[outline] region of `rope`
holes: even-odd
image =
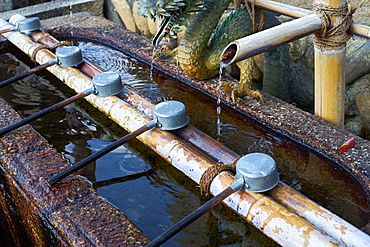
[[[264,26],[264,17],[263,10],[258,8],[258,13],[259,21],[257,24],[255,8],[255,4],[256,0],[234,0],[233,3],[236,8],[242,7],[244,3],[250,16],[252,21],[253,30],[252,33],[255,33],[263,30]]]
[[[263,10],[259,8],[258,7],[258,12],[259,22],[257,23],[256,19],[255,4],[256,0],[250,0],[246,1],[245,5],[247,8],[248,12],[251,17],[252,21],[253,29],[252,33],[255,33],[263,30],[264,26],[264,17]]]
[[[231,163],[229,164],[217,164],[208,168],[201,176],[199,184],[201,189],[207,193],[210,193],[210,186],[212,182],[213,179],[220,173],[224,171],[228,171],[234,174],[235,174],[236,166],[236,162],[240,159],[238,158]]]
[[[322,21],[322,27],[320,31],[315,33],[314,38],[315,45],[320,48],[324,48],[329,46],[336,47],[340,47],[345,46],[346,42],[353,36],[347,32],[353,21],[352,16],[356,9],[349,6],[347,4],[336,7],[326,5],[322,4],[318,4],[314,3],[314,11]],[[333,24],[330,17],[339,17],[340,19],[338,22]],[[337,36],[338,38],[333,39],[332,36]]]
[[[49,49],[51,51],[55,51],[55,49],[61,46],[67,46],[71,45],[71,43],[67,41],[62,41],[59,43],[54,44],[56,45],[51,46],[47,46],[41,45],[36,47],[36,49],[32,52],[31,59],[34,63],[36,60],[36,56],[39,51],[43,49]]]

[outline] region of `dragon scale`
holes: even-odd
[[[219,26],[219,21],[224,12],[230,4],[231,0],[207,0],[202,7],[194,10],[197,0],[171,0],[165,3],[161,0],[154,3],[149,0],[143,0],[141,13],[150,12],[148,16],[158,18],[163,16],[165,7],[161,8],[157,7],[158,5],[163,6],[166,4],[172,8],[177,3],[181,2],[185,7],[178,7],[179,10],[167,11],[173,15],[173,11],[181,11],[179,16],[187,14],[189,8],[193,12],[197,12],[190,21],[177,49],[177,62],[184,72],[193,78],[201,80],[212,78],[219,73],[221,51],[231,42],[235,40],[251,34],[253,29],[252,21],[246,7],[238,8],[230,13],[228,17]],[[284,45],[264,53],[263,82],[263,90],[268,93],[284,100],[289,99],[289,84],[290,66],[288,46]],[[253,57],[246,62],[237,64],[239,65],[241,72],[239,88],[233,89],[233,93],[238,97],[249,95],[251,90],[252,78],[249,70],[254,62]],[[264,11],[264,29],[281,24],[272,13]]]

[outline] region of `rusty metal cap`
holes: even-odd
[[[82,55],[82,53],[79,47],[75,46],[65,46],[57,49],[56,54],[58,61],[58,65],[62,67],[67,67],[76,66],[81,63],[83,62]]]
[[[19,21],[16,26],[20,32],[29,32],[37,30],[41,28],[41,25],[39,17],[29,17],[31,18],[26,18]]]
[[[245,185],[243,189],[249,192],[264,192],[269,190],[275,187],[279,180],[279,175],[276,169],[276,164],[273,158],[267,154],[259,153],[252,153],[244,156],[237,161],[236,166],[236,171],[235,180],[242,178],[244,179]]]
[[[158,128],[164,130],[173,130],[178,129],[183,127],[187,124],[189,120],[186,114],[186,109],[185,105],[181,102],[177,101],[165,101],[158,104],[154,107],[153,114],[158,123]]]
[[[95,95],[102,97],[112,96],[117,94],[121,92],[124,88],[121,79],[120,75],[118,73],[110,72],[102,72],[93,77],[92,81],[96,92]]]

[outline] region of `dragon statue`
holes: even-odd
[[[212,78],[219,73],[221,51],[231,42],[237,39],[250,35],[253,31],[252,20],[245,6],[237,8],[219,25],[219,21],[226,9],[229,7],[231,0],[142,0],[138,7],[137,12],[146,17],[160,19],[161,23],[156,35],[153,37],[153,45],[158,45],[161,39],[168,34],[172,35],[180,31],[180,26],[186,25],[187,28],[177,48],[177,62],[186,74],[193,78],[200,80],[208,79]],[[264,53],[263,79],[263,91],[282,99],[287,100],[289,96],[289,75],[290,71],[289,60],[289,51],[286,45],[284,45]],[[240,79],[238,87],[233,88],[228,85],[221,85],[224,90],[231,93],[231,97],[233,102],[244,96],[250,96],[256,98],[260,98],[263,103],[264,99],[259,91],[251,89],[253,77],[251,71],[252,67],[256,65],[253,58],[249,58],[237,64],[240,69]],[[281,24],[272,13],[264,11],[264,29]]]

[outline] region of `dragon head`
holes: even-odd
[[[137,13],[149,18],[161,20],[160,26],[157,32],[152,41],[154,46],[157,46],[163,37],[169,34],[172,36],[183,30],[179,27],[187,24],[187,20],[191,15],[192,12],[196,12],[202,9],[206,1],[200,0],[142,0],[137,9]]]

